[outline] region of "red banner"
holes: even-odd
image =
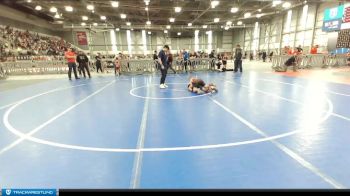
[[[77,33],[77,38],[79,46],[80,45],[88,45],[87,37],[86,32],[77,32],[76,35]]]

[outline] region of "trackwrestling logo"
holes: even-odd
[[[49,196],[57,196],[58,194],[57,190],[53,189],[2,189],[2,196],[18,196],[16,195],[25,196],[29,195],[32,196],[38,196],[42,195]]]

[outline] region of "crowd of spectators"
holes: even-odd
[[[27,30],[25,31],[17,29],[12,28],[9,26],[0,26],[0,48],[1,56],[4,57],[26,55],[30,55],[34,56],[41,55],[49,55],[63,56],[66,48],[72,45],[61,38],[51,36],[39,35],[39,33],[32,33]]]

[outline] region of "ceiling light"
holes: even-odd
[[[133,27],[131,30],[132,31],[134,31]]]
[[[242,21],[238,21],[237,24],[238,25],[242,25],[244,23]]]
[[[177,35],[180,36],[181,34],[181,32],[178,32]]]
[[[57,12],[57,8],[55,7],[51,7],[50,10],[50,12],[54,13]]]
[[[88,17],[86,16],[82,16],[82,20],[85,21],[89,20],[88,19]]]
[[[73,7],[69,6],[65,6],[65,10],[68,12],[72,12],[73,11]]]
[[[219,5],[219,1],[215,0],[213,1],[211,1],[211,7],[214,8],[218,5]]]
[[[175,12],[179,13],[180,11],[181,13],[182,8],[180,7],[175,7]]]
[[[223,29],[228,30],[229,30],[229,27],[227,26]]]
[[[128,26],[131,26],[131,23],[130,22],[126,22],[127,27]]]
[[[151,35],[152,34],[149,30],[148,34]]]
[[[228,21],[227,20],[226,25],[231,26],[232,25],[232,21]]]
[[[189,28],[191,25],[192,27],[192,23],[188,23]]]
[[[147,21],[146,23],[147,25],[151,25],[151,21]]]
[[[164,33],[167,34],[168,32],[168,30],[164,30]]]
[[[118,28],[114,29],[119,32],[121,30]]]
[[[94,10],[94,6],[92,5],[87,5],[87,9],[90,10]]]
[[[175,18],[169,18],[170,23],[171,22],[175,22]]]
[[[257,18],[261,18],[262,16],[262,14],[257,14],[256,16]]]
[[[145,7],[145,10],[148,11],[150,9],[147,7]]]
[[[209,26],[206,25],[201,26],[205,29]]]
[[[31,3],[33,1],[31,0],[27,0],[27,3]]]
[[[221,26],[221,28],[224,28],[224,26]]]
[[[273,2],[273,6],[275,6],[281,4],[283,2],[280,0],[274,0]]]
[[[93,26],[98,26],[98,23],[93,23]]]
[[[214,18],[214,22],[217,23],[220,21],[220,18]]]
[[[127,17],[126,14],[120,14],[120,16],[123,20],[124,19]]]
[[[111,1],[112,8],[113,7],[119,7],[119,2],[117,1]]]
[[[35,8],[35,10],[39,10],[38,11],[42,10],[42,7],[39,5],[38,4]]]
[[[149,5],[150,0],[144,0],[145,4],[148,5]]]
[[[262,10],[263,9],[258,9],[258,12],[261,12]]]
[[[172,27],[169,25],[167,25],[166,28],[169,29]]]
[[[232,9],[231,7],[231,12],[234,13],[238,12],[239,8],[237,7],[233,7]]]
[[[55,18],[57,19],[61,17],[60,16],[56,11],[56,13],[54,17]]]
[[[83,22],[82,21],[81,26],[86,26],[86,24],[87,23]]]
[[[291,3],[290,2],[287,2],[283,3],[282,7],[286,9],[290,8],[291,7]]]
[[[248,18],[251,17],[251,13],[249,12],[248,12],[244,14],[244,18]]]
[[[102,20],[106,20],[106,16],[100,16],[101,21]]]

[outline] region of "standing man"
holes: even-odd
[[[165,85],[165,81],[167,73],[168,65],[168,58],[167,54],[169,50],[170,50],[168,45],[164,45],[163,49],[159,52],[158,59],[159,65],[160,63],[161,77],[160,84],[160,88],[163,89],[168,87],[169,86]]]
[[[79,55],[78,53],[76,61],[80,64],[79,65],[80,69],[83,73],[84,78],[86,78],[85,69],[88,75],[90,79],[91,77],[88,64],[89,62],[89,60],[87,56],[83,51],[79,51]]]
[[[71,75],[72,69],[73,69],[75,77],[75,79],[80,79],[77,75],[76,65],[75,61],[76,63],[76,55],[72,50],[72,48],[68,48],[66,52],[65,53],[65,57],[68,63],[69,70],[68,73],[69,80],[71,80]]]
[[[100,53],[97,53],[99,54],[95,57],[96,61],[96,69],[98,74],[100,69],[101,73],[103,73],[102,66],[101,62],[102,58]]]
[[[235,55],[234,68],[234,72],[235,72],[239,71],[237,70],[240,69],[241,74],[243,70],[242,69],[242,50],[239,44],[237,44],[235,51]]]
[[[185,48],[183,51],[183,61],[186,73],[187,73],[188,60],[189,61],[190,60],[190,56],[188,52],[187,52]]]

